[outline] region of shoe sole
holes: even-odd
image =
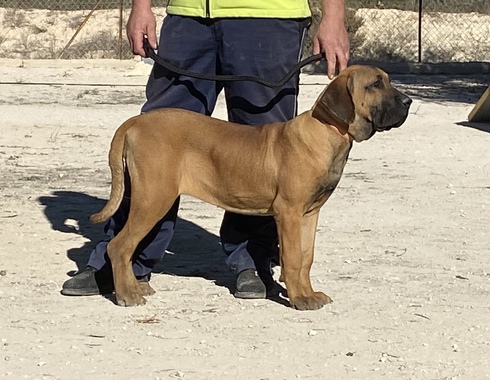
[[[243,299],[266,299],[267,293],[265,292],[241,292],[237,291],[234,294],[235,299],[236,298]]]
[[[98,291],[96,292],[92,290],[74,289],[62,289],[60,294],[67,296],[91,296],[109,294],[113,293],[113,291],[108,291],[104,292]]]
[[[114,292],[114,289],[105,291],[96,290],[80,289],[75,289],[65,288],[60,291],[61,294],[67,296],[88,296],[103,295],[110,294]],[[137,280],[141,283],[148,283],[148,280],[144,279],[145,280]]]

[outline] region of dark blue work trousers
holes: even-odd
[[[181,68],[197,73],[236,75],[252,75],[278,82],[300,59],[309,20],[235,18],[231,19],[204,19],[169,15],[164,18],[160,36],[158,55],[167,61]],[[294,77],[282,88],[272,89],[253,82],[225,82],[201,80],[176,75],[155,63],[147,85],[147,100],[142,108],[142,112],[171,107],[185,109],[211,116],[216,104],[218,95],[224,89],[229,121],[255,126],[271,122],[286,121],[296,116],[299,75]],[[278,256],[278,244],[276,226],[273,218],[265,216],[247,216],[225,212],[220,232],[223,248],[229,256],[228,265],[238,272],[250,268],[267,266],[270,260]],[[154,265],[161,260],[172,238],[179,205],[179,198],[167,214],[140,243],[133,257],[133,269],[136,276],[149,274]],[[129,182],[127,178],[125,197],[119,209],[106,225],[107,239],[98,243],[89,258],[88,266],[100,269],[109,265],[106,249],[108,243],[124,226],[129,211],[130,195]],[[236,155],[244,154],[237,150]]]

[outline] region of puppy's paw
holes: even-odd
[[[141,295],[144,296],[150,296],[156,293],[154,289],[150,286],[149,282],[140,282],[139,285],[139,290]]]
[[[135,293],[135,292],[123,294],[119,293],[116,292],[116,300],[118,305],[127,307],[132,306],[144,305],[146,303],[146,299],[138,292]]]
[[[299,296],[294,298],[290,300],[291,304],[295,309],[300,310],[317,310],[321,308],[325,305],[334,301],[327,295],[322,292],[315,292],[309,296]]]

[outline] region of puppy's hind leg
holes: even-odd
[[[178,195],[176,192],[167,192],[163,198],[156,187],[132,186],[132,192],[131,205],[127,222],[121,231],[111,241],[108,246],[108,254],[112,264],[117,303],[121,306],[132,306],[145,304],[146,300],[143,296],[152,293],[141,287],[134,275],[132,268],[132,257],[137,246],[140,242],[163,216],[169,211]],[[145,192],[140,190],[145,188]]]

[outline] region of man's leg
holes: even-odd
[[[217,29],[222,40],[220,59],[222,73],[236,75],[252,75],[275,81],[281,80],[300,59],[309,20],[251,19],[221,20]],[[223,248],[228,255],[227,264],[237,272],[237,287],[235,296],[242,298],[265,298],[267,290],[271,290],[274,284],[271,274],[271,262],[279,263],[277,229],[273,217],[255,216],[247,216],[226,212],[221,226],[220,233]],[[225,91],[230,121],[251,125],[261,125],[266,123],[290,120],[297,114],[298,74],[281,88],[273,89],[251,82],[226,82]]]
[[[164,20],[161,31],[158,55],[177,66],[192,71],[211,74],[215,74],[217,50],[211,21],[169,15]],[[160,108],[182,108],[209,115],[213,112],[221,85],[211,81],[202,81],[184,77],[178,77],[160,66],[155,65],[149,78],[146,90],[148,99],[142,108],[142,112],[148,112]],[[127,219],[130,203],[129,177],[126,177],[125,196],[120,208],[105,226],[106,239],[98,243],[91,253],[86,269],[63,283],[62,295],[92,295],[112,292],[114,288],[111,267],[106,250],[108,243],[123,227]],[[140,243],[133,257],[133,270],[136,276],[143,281],[148,281],[153,266],[162,259],[173,235],[179,203],[178,199],[169,212]]]

